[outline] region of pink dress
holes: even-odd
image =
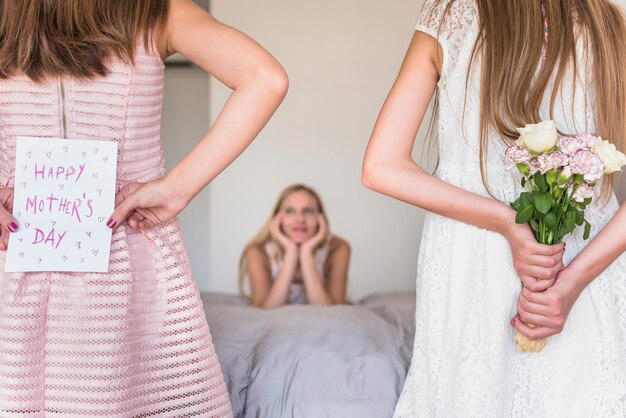
[[[232,417],[231,406],[198,292],[194,284],[179,225],[176,220],[146,232],[137,232],[123,226],[113,234],[108,274],[58,273],[4,273],[5,252],[0,252],[0,417],[58,418],[122,417]],[[138,48],[135,66],[114,62],[109,76],[88,81],[58,79],[39,85],[24,77],[0,81],[0,187],[13,187],[16,136],[58,137],[118,142],[117,190],[130,182],[146,182],[163,176],[165,168],[160,142],[160,129],[164,68],[159,56]]]

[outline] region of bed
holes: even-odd
[[[396,293],[374,294],[355,304],[326,307],[303,305],[289,305],[272,311],[251,307],[246,299],[232,295],[207,293],[202,295],[207,318],[226,383],[228,387],[235,417],[240,418],[390,418],[408,369],[413,344],[415,301],[414,293]]]

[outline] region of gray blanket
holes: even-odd
[[[203,294],[203,300],[215,347],[230,394],[235,418],[385,418],[391,415],[406,375],[413,343],[415,302],[414,294],[400,293],[375,294],[354,305],[319,307],[307,305],[291,305],[272,310],[263,310],[249,306],[247,300],[237,296],[218,294]]]

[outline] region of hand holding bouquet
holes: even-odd
[[[522,175],[521,185],[526,189],[511,205],[516,211],[516,222],[521,224],[528,222],[537,241],[542,244],[551,245],[559,243],[578,226],[584,227],[583,239],[589,238],[591,226],[584,216],[585,209],[593,200],[598,182],[604,175],[619,171],[626,162],[626,155],[616,150],[614,145],[597,136],[587,133],[580,134],[574,137],[559,137],[553,120],[518,128],[521,137],[505,151],[505,160],[508,169],[517,168]],[[540,351],[545,346],[546,340],[531,341],[518,332],[514,340],[519,351]]]

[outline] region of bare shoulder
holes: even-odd
[[[169,7],[167,19],[164,27],[157,28],[155,35],[156,45],[163,60],[178,51],[173,48],[172,39],[181,28],[191,27],[200,22],[209,22],[213,20],[210,14],[191,0],[169,0]]]
[[[251,264],[262,265],[268,267],[270,266],[270,261],[266,251],[261,245],[249,245],[244,252],[244,255],[249,266]]]
[[[351,249],[350,245],[348,241],[336,235],[332,235],[330,242],[329,251],[331,256],[341,254],[346,255],[344,254],[349,254]]]

